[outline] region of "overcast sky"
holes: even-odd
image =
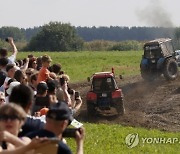
[[[176,26],[180,26],[180,0],[0,0],[0,27],[5,26],[15,26],[21,28],[27,28],[37,26],[41,26],[50,22],[51,21],[57,21],[65,23],[69,23],[74,26],[89,26],[87,27],[96,26],[126,26],[130,27],[135,26],[162,26],[167,27]]]

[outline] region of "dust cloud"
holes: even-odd
[[[139,8],[136,12],[136,14],[140,22],[142,22],[148,25],[149,26],[166,27],[174,27],[174,26],[173,22],[171,18],[171,14],[164,8],[162,3],[161,0],[150,0],[148,5],[143,8]]]

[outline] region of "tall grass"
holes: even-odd
[[[36,56],[41,56],[45,54],[46,54],[50,55],[53,60],[52,64],[53,63],[59,63],[62,65],[62,69],[70,76],[71,80],[72,81],[76,82],[77,81],[82,81],[86,80],[87,77],[92,75],[93,73],[103,71],[111,71],[112,67],[114,68],[116,74],[128,75],[132,75],[139,74],[139,66],[141,58],[142,52],[140,51],[108,51],[100,52],[86,51],[82,51],[80,52],[23,52],[19,54],[17,58],[21,59],[25,57],[27,57],[28,54],[32,54]]]

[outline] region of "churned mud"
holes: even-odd
[[[117,78],[117,82],[120,88],[122,88],[124,96],[124,101],[126,113],[122,116],[116,117],[118,116],[105,116],[97,115],[90,117],[87,116],[86,105],[86,94],[90,88],[90,83],[86,82],[82,83],[75,83],[71,85],[75,90],[80,91],[83,102],[82,108],[76,118],[77,119],[82,122],[103,123],[107,123],[105,124],[112,123],[119,124],[129,126],[142,127],[152,129],[154,128],[157,129],[176,132],[180,131],[180,77],[174,81],[166,81],[163,77],[155,81],[151,82],[146,82],[139,76],[133,76],[129,77],[125,77],[121,80]]]

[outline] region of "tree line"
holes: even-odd
[[[179,28],[174,28],[154,27],[123,27],[115,26],[112,26],[108,27],[74,27],[74,28],[79,36],[85,41],[102,40],[116,41],[135,40],[141,41],[144,40],[150,40],[155,38],[166,37],[174,37],[175,31]],[[8,36],[13,36],[15,39],[20,40],[24,40],[28,41],[40,31],[41,31],[42,27],[41,25],[40,27],[28,28],[8,27],[1,27],[0,30],[0,38],[4,38]]]
[[[85,41],[100,40],[120,41],[131,40],[135,40],[140,41],[149,40],[162,37],[173,37],[175,28],[171,28],[155,27],[125,27],[111,26],[109,27],[78,27],[76,28],[77,32]]]
[[[51,23],[38,27],[30,28],[24,29],[26,28],[10,27],[0,27],[0,37],[2,41],[9,36],[13,37],[15,41],[21,42],[25,42],[23,50],[55,51],[88,50],[137,50],[142,49],[143,41],[151,40],[157,38],[165,37],[169,37],[173,39],[176,47],[180,47],[180,28],[176,27],[176,28],[152,27],[121,27],[117,26],[103,27],[75,27],[69,24],[65,24],[60,22],[49,22]],[[2,45],[2,42],[0,42],[0,45]]]

